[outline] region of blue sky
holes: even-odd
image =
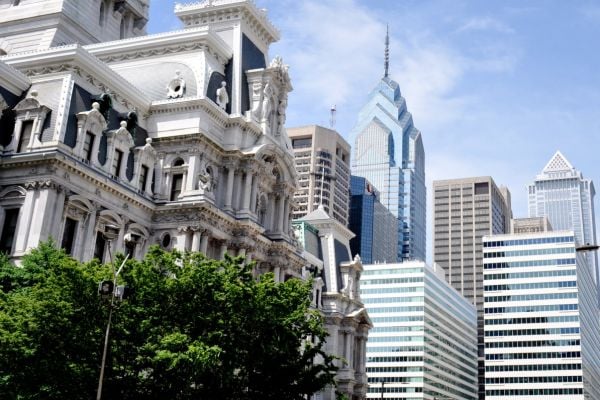
[[[423,133],[426,156],[426,170],[429,192],[432,180],[484,175],[491,175],[498,185],[507,185],[511,192],[515,217],[527,216],[526,186],[545,165],[556,150],[560,150],[583,175],[600,184],[600,2],[551,0],[524,1],[398,0],[258,0],[257,5],[268,9],[270,19],[280,29],[282,40],[271,47],[270,56],[281,55],[290,68],[294,89],[289,98],[287,125],[328,124],[330,105],[337,105],[337,129],[352,145],[355,139],[349,135],[359,110],[369,92],[383,75],[383,46],[387,22],[390,26],[391,44],[390,76],[399,83],[416,126]],[[149,29],[151,33],[173,30],[180,26],[172,11],[175,2],[168,0],[152,0]]]

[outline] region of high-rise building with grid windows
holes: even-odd
[[[446,282],[442,270],[433,268],[420,261],[409,261],[400,263],[364,265],[360,283],[360,294],[373,324],[367,344],[367,373],[369,385],[367,399],[406,400],[431,399],[450,399],[473,400],[477,399],[477,332],[475,307]]]
[[[294,219],[299,219],[316,210],[321,203],[326,212],[343,225],[348,226],[350,172],[350,146],[337,131],[317,125],[311,125],[302,127],[288,128],[287,131],[291,141],[300,185],[294,195],[296,207],[292,215]]]
[[[578,251],[574,231],[552,231],[521,234],[487,236],[483,238],[484,272],[485,384],[486,400],[539,399],[573,400],[600,399],[600,337],[596,287],[592,278],[592,271],[583,252]]]
[[[470,178],[434,181],[434,230],[433,234],[434,248],[434,262],[440,265],[446,272],[446,280],[466,298],[478,308],[479,377],[480,399],[484,399],[483,360],[483,272],[482,237],[486,235],[509,233],[511,216],[510,193],[505,187],[498,188],[491,177],[475,177]]]
[[[582,173],[574,168],[561,152],[557,151],[532,184],[528,188],[528,208],[530,217],[547,217],[554,230],[574,230],[576,241],[580,244],[596,244],[596,235],[594,205],[595,188],[591,179],[584,179]],[[593,272],[594,280],[598,283],[598,267],[597,256],[595,252],[591,252],[586,255]]]

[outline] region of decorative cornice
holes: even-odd
[[[18,96],[30,87],[31,83],[28,77],[13,67],[2,61],[0,61],[0,86],[8,90],[12,93]]]
[[[212,55],[224,65],[233,55],[232,50],[218,35],[207,27],[198,27],[187,29],[127,39],[88,45],[83,48],[106,63],[118,61],[151,57],[178,53],[202,49]]]
[[[150,99],[138,88],[122,77],[100,60],[79,45],[71,45],[34,52],[16,54],[5,59],[6,63],[22,71],[29,77],[61,73],[73,73],[83,78],[103,92],[110,92],[114,98],[128,108],[135,108],[144,113],[148,111],[150,104]]]

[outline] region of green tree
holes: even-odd
[[[119,284],[126,284],[135,290],[134,294],[115,308],[102,398],[143,399],[301,399],[333,382],[335,371],[332,357],[325,354],[322,347],[326,336],[321,315],[309,307],[310,283],[294,279],[275,284],[272,274],[265,274],[256,279],[240,258],[215,261],[198,254],[167,253],[154,246],[143,261],[129,260],[119,277]],[[108,311],[108,303],[99,299],[96,293],[98,282],[112,276],[111,267],[94,262],[85,264],[76,262],[47,242],[24,258],[22,267],[14,267],[4,258],[0,258],[0,399],[91,399],[95,394]]]

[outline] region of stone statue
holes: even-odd
[[[264,90],[262,109],[262,119],[267,121],[271,113],[272,107],[272,98],[273,90],[270,83],[269,82],[265,85]]]
[[[211,192],[213,188],[213,180],[210,169],[206,167],[205,173],[200,173],[198,177],[199,178],[198,183],[198,189],[202,190],[205,192]]]
[[[221,86],[216,92],[216,101],[220,108],[224,110],[225,110],[227,105],[229,102],[229,98],[226,87],[226,83],[227,82],[223,81],[221,82]]]
[[[284,97],[280,100],[278,107],[278,133],[279,135],[283,131],[286,119],[287,99],[288,98]]]
[[[183,97],[185,89],[185,80],[181,76],[181,72],[176,70],[176,76],[171,80],[167,86],[167,98],[173,99],[176,98]]]

